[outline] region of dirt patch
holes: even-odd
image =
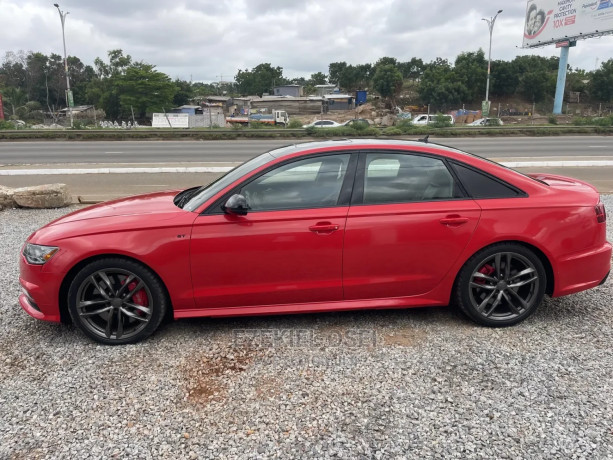
[[[224,354],[213,356],[203,356],[198,359],[191,359],[182,367],[181,371],[185,384],[185,388],[187,395],[187,400],[196,404],[207,404],[213,401],[220,401],[226,398],[229,383],[248,368],[257,355],[257,351],[250,349],[232,350]]]

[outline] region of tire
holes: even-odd
[[[100,343],[110,345],[121,345],[139,342],[151,335],[158,327],[165,315],[169,301],[161,282],[153,272],[137,262],[119,258],[106,258],[92,262],[81,269],[73,279],[68,292],[68,310],[73,321],[88,337]]]
[[[540,259],[532,250],[515,243],[500,243],[486,248],[478,252],[469,259],[462,268],[455,284],[455,303],[464,314],[480,325],[494,327],[502,327],[514,325],[524,320],[536,311],[544,296],[547,283],[546,272]]]

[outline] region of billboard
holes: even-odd
[[[613,33],[613,0],[528,0],[526,14],[523,44],[524,48],[536,47],[567,40],[574,40]]]

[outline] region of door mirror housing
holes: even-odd
[[[233,215],[238,215],[242,216],[247,215],[249,208],[246,198],[240,194],[234,194],[228,199],[223,207],[224,212]]]

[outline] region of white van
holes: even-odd
[[[429,124],[434,123],[439,115],[432,115],[422,114],[414,117],[410,122],[414,125],[425,125]],[[450,124],[454,125],[454,119],[451,115],[447,115],[443,114],[442,116],[448,120]]]

